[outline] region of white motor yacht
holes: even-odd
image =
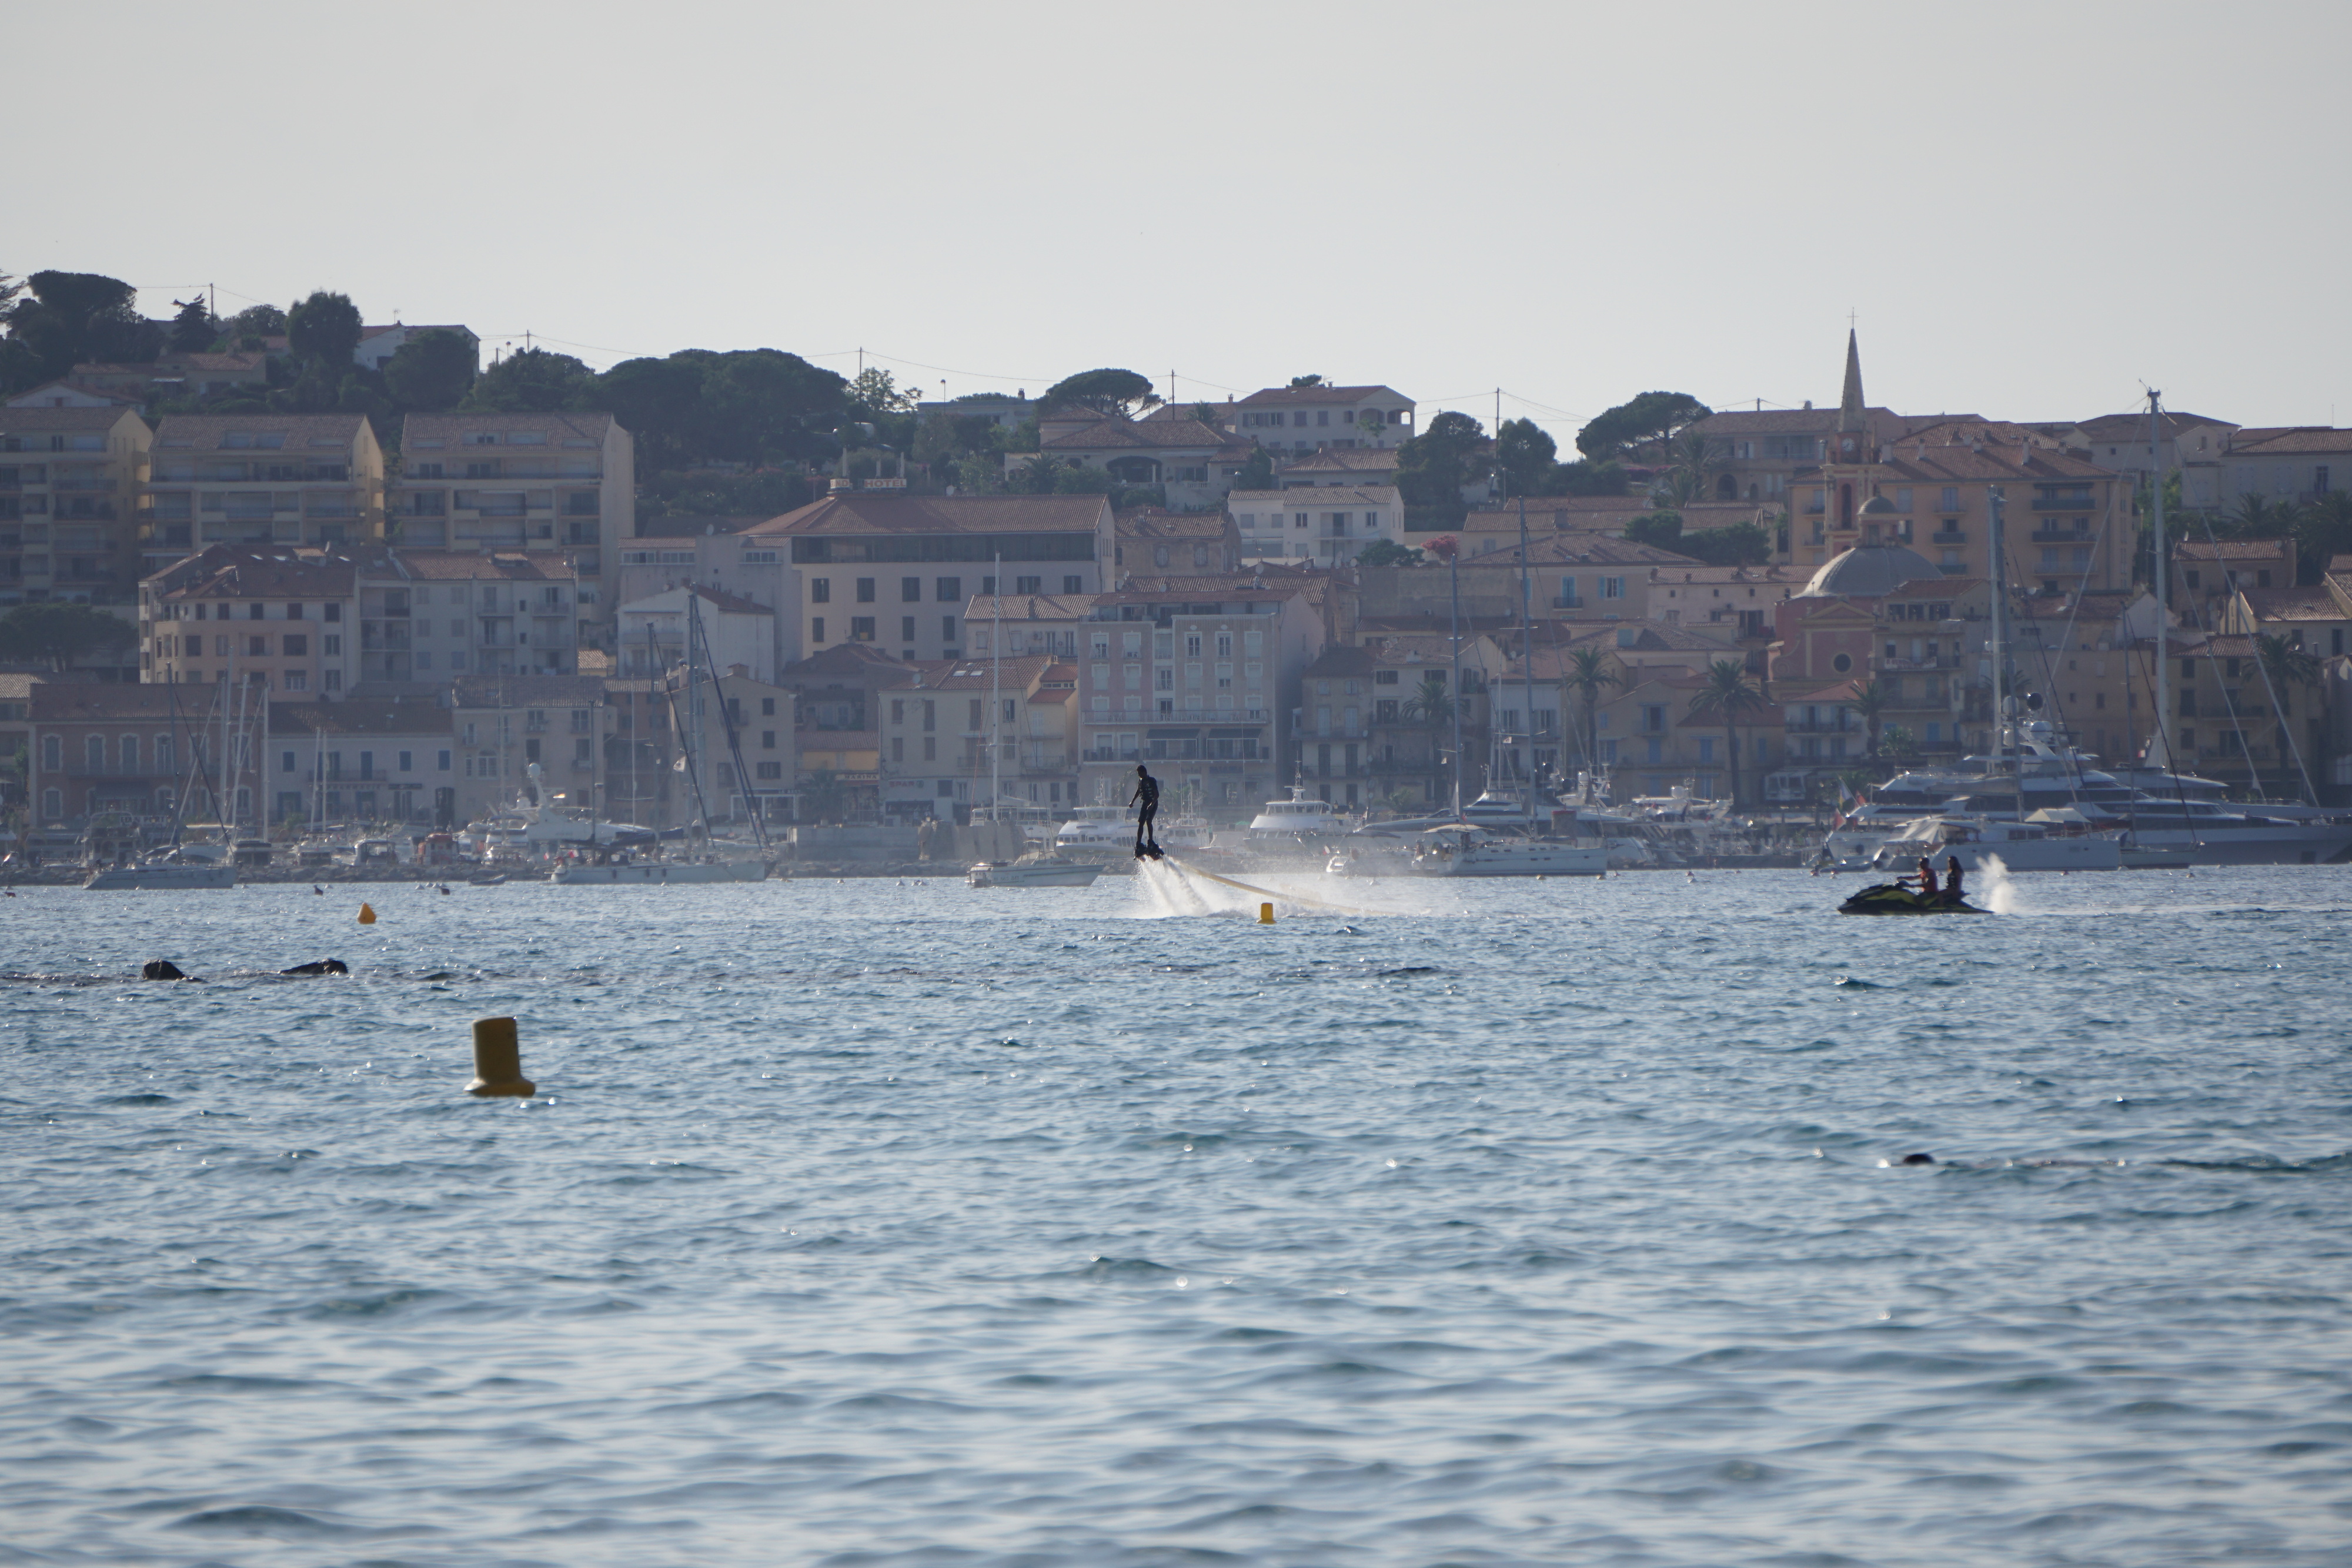
[[[1966,871],[1981,871],[1987,862],[1997,857],[2008,872],[2071,871],[2114,871],[2122,866],[2121,832],[2095,828],[2078,811],[2040,811],[2028,822],[1934,816],[1918,818],[1880,849],[1873,860],[1877,870],[1906,870],[1924,857],[1940,872],[1946,859],[1957,859]]]
[[[1005,887],[1082,887],[1090,885],[1102,873],[1102,864],[1096,861],[1073,859],[1060,854],[1033,852],[1010,862],[979,862],[967,870],[967,883],[973,888]]]
[[[1603,876],[1610,862],[1606,847],[1561,840],[1529,839],[1489,834],[1472,825],[1456,824],[1426,830],[1408,840],[1391,839],[1376,841],[1355,840],[1332,856],[1326,868],[1331,874],[1366,876],[1396,875],[1464,877]]]
[[[88,891],[177,891],[228,888],[236,885],[236,867],[228,862],[200,859],[175,850],[163,852],[133,864],[97,869],[82,885]]]

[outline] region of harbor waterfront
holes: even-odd
[[[0,1167],[12,1198],[0,1255],[0,1495],[10,1561],[121,1564],[1161,1564],[2335,1563],[2352,1534],[2352,1243],[2345,867],[2239,867],[1969,882],[1996,915],[1966,922],[1835,919],[1862,878],[1706,870],[1505,882],[1236,873],[1285,894],[1269,927],[1243,891],[1158,865],[1083,888],[972,889],[943,878],[570,890],[539,883],[108,894],[23,886],[0,904]],[[530,1101],[468,1099],[471,1022],[514,1016]],[[158,956],[205,983],[141,983]],[[278,974],[333,956],[348,977]]]

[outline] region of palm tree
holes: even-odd
[[[1714,661],[1708,667],[1706,685],[1693,695],[1688,711],[1693,715],[1714,714],[1725,723],[1729,748],[1729,779],[1733,809],[1739,805],[1738,723],[1740,714],[1760,710],[1769,705],[1764,692],[1749,681],[1745,665],[1738,660],[1726,659]]]
[[[1711,444],[1705,432],[1694,428],[1682,431],[1667,443],[1668,469],[1654,484],[1651,497],[1655,505],[1677,507],[1709,499],[1711,483],[1726,464],[1722,449]]]
[[[1564,682],[1566,688],[1582,698],[1584,710],[1585,754],[1589,767],[1598,766],[1597,728],[1597,705],[1601,691],[1608,686],[1624,685],[1622,672],[1609,668],[1606,652],[1598,648],[1587,647],[1570,650]]]
[[[1444,752],[1439,736],[1453,718],[1455,709],[1454,700],[1448,692],[1444,677],[1434,671],[1426,673],[1412,696],[1406,699],[1402,707],[1402,716],[1409,722],[1419,723],[1428,729],[1433,771],[1429,787],[1431,801],[1440,800],[1443,789],[1442,769],[1434,766]]]
[[[1890,692],[1875,677],[1858,687],[1852,706],[1862,715],[1865,722],[1867,739],[1867,755],[1874,759],[1877,758],[1881,746],[1884,713],[1893,701]]]

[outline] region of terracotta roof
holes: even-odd
[[[873,643],[839,643],[787,664],[781,674],[788,678],[811,679],[824,676],[872,675],[881,670],[903,667],[903,662]]]
[[[1018,622],[1043,621],[1066,621],[1074,622],[1084,620],[1102,596],[1092,594],[1068,595],[1029,594],[1003,596],[1001,613],[997,597],[976,594],[970,599],[963,616],[968,623],[987,623],[1000,617]]]
[[[1045,438],[1040,445],[1043,451],[1094,450],[1223,448],[1233,437],[1193,418],[1136,422],[1106,418],[1077,430]]]
[[[808,534],[886,533],[1090,532],[1098,527],[1109,507],[1104,497],[1097,496],[929,497],[890,492],[856,491],[827,497],[769,520],[747,531],[746,538]]]
[[[575,575],[560,555],[504,550],[488,554],[450,551],[363,549],[352,552],[362,574],[371,577],[400,577],[425,580],[478,580],[494,577],[509,580],[569,581]]]
[[[312,549],[255,549],[216,544],[147,580],[166,579],[163,596],[170,600],[273,599],[309,601],[346,598],[352,594],[356,566],[352,556]]]
[[[71,432],[108,432],[123,421],[129,405],[108,408],[24,408],[0,407],[0,434],[61,434]]]
[[[1700,565],[1691,558],[1625,539],[1595,533],[1575,533],[1530,538],[1527,558],[1533,566],[1583,565],[1688,568]],[[1459,561],[1463,569],[1513,567],[1519,563],[1521,549],[1515,543],[1481,554],[1464,554]]]
[[[1370,650],[1352,644],[1334,644],[1325,649],[1302,673],[1307,678],[1369,676],[1379,661]]]
[[[264,369],[269,356],[258,351],[239,352],[205,352],[168,353],[160,357],[156,362],[157,367],[175,366],[188,370],[230,371],[253,371]]]
[[[137,407],[142,399],[123,393],[87,385],[68,379],[51,380],[11,395],[11,401],[34,397],[52,389],[64,389],[83,396],[102,400],[112,406],[118,416],[121,410]],[[40,411],[52,413],[68,412],[102,413],[108,410],[82,409],[79,410],[53,408]],[[10,408],[9,413],[31,411]]]
[[[211,684],[176,686],[170,684],[133,684],[48,680],[32,685],[27,695],[33,721],[65,722],[82,720],[201,718],[218,689]]]
[[[2242,588],[2240,591],[2258,620],[2285,622],[2306,621],[2336,622],[2351,618],[2325,586],[2307,587]]]
[[[1701,429],[1713,437],[1755,434],[1824,434],[1835,433],[1841,412],[1836,405],[1804,409],[1742,410],[1720,410],[1689,427]],[[1881,407],[1867,407],[1864,413],[1874,423],[1899,420],[1893,411]]]
[[[2226,449],[2231,455],[2330,455],[2352,452],[2352,430],[2326,427],[2291,427],[2274,430],[2238,430]]]
[[[365,415],[265,413],[227,415],[169,415],[161,420],[156,432],[156,445],[221,451],[221,438],[233,433],[284,433],[289,441],[286,450],[295,450],[295,442],[333,438],[343,444],[355,441],[362,430],[369,428]]]
[[[2174,548],[2175,560],[2210,561],[2253,561],[2293,563],[2295,545],[2289,539],[2182,539]]]
[[[1224,538],[1230,523],[1222,513],[1178,514],[1154,509],[1119,513],[1115,516],[1115,530],[1119,540]]]
[[[2074,427],[2082,437],[2095,443],[2122,445],[2137,443],[2144,447],[2147,437],[2148,418],[2145,412],[2096,416],[2078,423]],[[2230,429],[2229,423],[2192,414],[2168,411],[2159,415],[2164,438],[2176,438],[2185,431],[2201,427],[2221,426]]]
[[[2052,481],[2114,478],[2116,472],[2070,454],[2030,445],[1988,445],[1979,450],[1963,444],[1916,444],[1908,437],[1893,444],[1889,460],[1876,465],[1885,483],[1940,484],[1950,481]],[[2024,498],[2011,497],[2013,504]]]
[[[540,433],[595,440],[600,445],[615,421],[608,413],[460,413],[409,414],[403,421],[404,448],[419,438],[446,440],[473,432]]]
[[[884,690],[984,690],[1000,678],[1003,691],[1016,694],[1042,676],[1056,661],[1050,655],[1029,654],[1002,659],[1000,677],[996,661],[987,657],[970,658],[950,661],[917,661],[902,666],[904,674],[878,688]]]
[[[1283,509],[1325,507],[1349,505],[1372,507],[1398,505],[1401,497],[1393,486],[1339,485],[1275,490],[1234,490],[1228,494],[1226,504],[1229,509],[1237,505],[1280,506]]]
[[[335,735],[390,736],[448,735],[452,728],[451,710],[434,697],[348,697],[331,701],[278,702],[271,705],[268,725],[270,734],[307,736],[321,731]]]
[[[1255,407],[1353,403],[1381,394],[1402,401],[1411,402],[1385,384],[1347,386],[1318,386],[1305,388],[1268,388],[1253,392],[1238,400],[1238,406]]]
[[[619,607],[622,612],[652,613],[645,608],[674,594],[682,595],[689,589],[703,601],[719,612],[742,615],[774,615],[772,608],[729,592],[705,585],[689,582],[647,595]],[[681,596],[679,612],[683,612],[684,601]]]
[[[1399,455],[1395,448],[1351,448],[1327,447],[1276,465],[1276,472],[1282,474],[1329,472],[1391,472],[1398,466]]]

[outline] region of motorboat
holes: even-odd
[[[178,851],[165,851],[139,862],[97,869],[82,885],[88,891],[182,891],[228,888],[236,885],[236,866],[226,862],[187,857]]]
[[[1496,877],[1603,875],[1610,866],[1606,847],[1561,840],[1520,838],[1491,834],[1474,825],[1458,823],[1426,830],[1408,840],[1390,839],[1377,843],[1356,840],[1334,854],[1325,868],[1332,874],[1366,876],[1394,875],[1464,877]]]
[[[1348,832],[1349,824],[1329,801],[1308,796],[1305,785],[1294,785],[1287,799],[1268,800],[1248,824],[1247,831],[1252,838],[1286,839],[1313,834],[1335,835]]]
[[[1010,862],[979,862],[968,869],[966,881],[973,888],[1003,887],[1082,887],[1090,885],[1104,870],[1099,862],[1077,860],[1055,853],[1033,852]]]
[[[686,859],[638,859],[623,854],[605,858],[561,863],[548,874],[550,883],[566,885],[656,885],[758,882],[766,879],[770,868],[764,860]]]
[[[1060,852],[1075,851],[1130,852],[1135,836],[1135,820],[1131,808],[1105,804],[1076,807],[1074,814],[1061,824],[1055,836],[1053,848]],[[1163,849],[1190,850],[1206,846],[1213,831],[1207,821],[1196,816],[1180,816],[1155,824],[1155,836]]]
[[[1923,857],[1940,869],[1946,860],[1957,860],[1966,871],[1979,871],[1995,858],[2010,872],[2058,871],[2114,871],[2122,866],[2122,832],[2093,825],[2080,811],[2070,810],[2037,811],[2023,823],[1980,818],[1927,816],[1914,820],[1903,832],[1885,843],[1869,862],[1880,871],[1906,869]]]
[[[1914,889],[1896,883],[1879,883],[1862,889],[1845,900],[1835,912],[1843,915],[1924,915],[1955,914],[1983,914],[1991,912],[1960,901],[1948,901],[1939,897],[1929,897]]]

